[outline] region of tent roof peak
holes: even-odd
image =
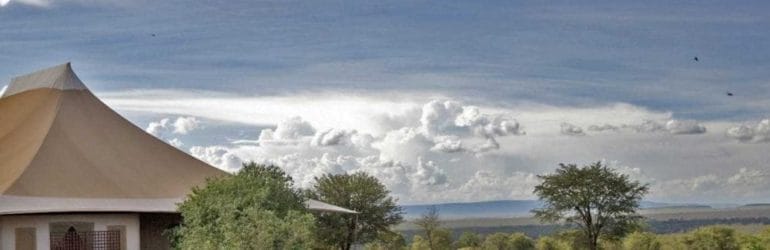
[[[11,81],[2,97],[5,97],[35,89],[46,88],[62,90],[80,90],[87,89],[75,73],[74,73],[70,62],[66,62],[66,63],[24,75],[16,77]]]

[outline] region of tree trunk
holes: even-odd
[[[598,250],[598,232],[597,234],[593,234],[589,236],[589,249],[592,250]]]

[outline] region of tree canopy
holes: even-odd
[[[599,237],[616,237],[623,236],[636,226],[642,217],[635,213],[642,198],[648,191],[648,185],[630,180],[628,176],[618,173],[599,162],[582,167],[572,164],[561,164],[554,174],[538,175],[543,182],[536,186],[534,193],[545,203],[542,208],[533,210],[537,218],[547,222],[563,221],[577,225],[585,235],[587,239],[586,245],[590,249],[595,250],[598,246]]]
[[[353,174],[326,174],[316,179],[313,187],[305,192],[308,197],[357,211],[357,215],[330,213],[319,214],[317,220],[317,230],[318,238],[328,246],[335,246],[340,249],[349,250],[353,244],[370,242],[381,236],[391,235],[390,227],[403,221],[401,209],[396,203],[396,199],[390,196],[389,190],[374,177],[364,173],[355,173]]]
[[[298,190],[294,189],[292,179],[276,166],[266,166],[248,163],[237,174],[208,180],[206,186],[193,189],[191,194],[178,206],[183,219],[181,225],[174,230],[174,246],[179,249],[307,249],[314,245],[314,216],[306,211],[303,198]]]

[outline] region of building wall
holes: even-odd
[[[0,249],[6,249],[11,250],[16,249],[15,244],[17,228],[34,228],[37,240],[35,244],[37,250],[46,250],[50,249],[50,224],[60,222],[80,222],[93,223],[93,230],[98,231],[105,231],[111,226],[125,226],[126,250],[140,250],[140,235],[139,214],[83,214],[59,214],[27,215],[8,215],[0,216]]]

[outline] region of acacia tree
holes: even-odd
[[[276,166],[266,166],[248,163],[238,173],[208,180],[205,187],[196,187],[179,207],[183,219],[181,225],[172,231],[175,249],[306,249],[314,246],[314,217],[304,208],[304,200],[299,190],[293,188],[293,180]]]
[[[414,223],[422,230],[425,236],[425,244],[429,250],[442,250],[451,248],[452,238],[451,231],[441,226],[438,209],[434,206],[430,206],[426,212],[420,218],[416,219]]]
[[[608,237],[613,238],[622,236],[629,232],[643,218],[635,213],[642,198],[648,191],[648,185],[630,180],[628,176],[617,173],[600,162],[596,162],[583,167],[572,164],[560,164],[560,168],[553,174],[537,176],[542,180],[541,184],[536,186],[534,192],[544,204],[542,208],[533,210],[536,217],[545,222],[553,222],[564,221],[575,224],[578,226],[587,239],[587,245],[589,249],[594,250],[598,249],[598,241],[600,237]]]
[[[326,174],[315,179],[315,185],[305,193],[310,199],[315,199],[357,211],[355,215],[349,214],[325,213],[317,215],[317,237],[327,245],[336,247],[343,250],[349,250],[353,244],[370,242],[383,235],[389,235],[391,226],[398,224],[403,220],[401,209],[396,203],[396,199],[390,196],[390,192],[378,179],[363,172],[351,174]]]

